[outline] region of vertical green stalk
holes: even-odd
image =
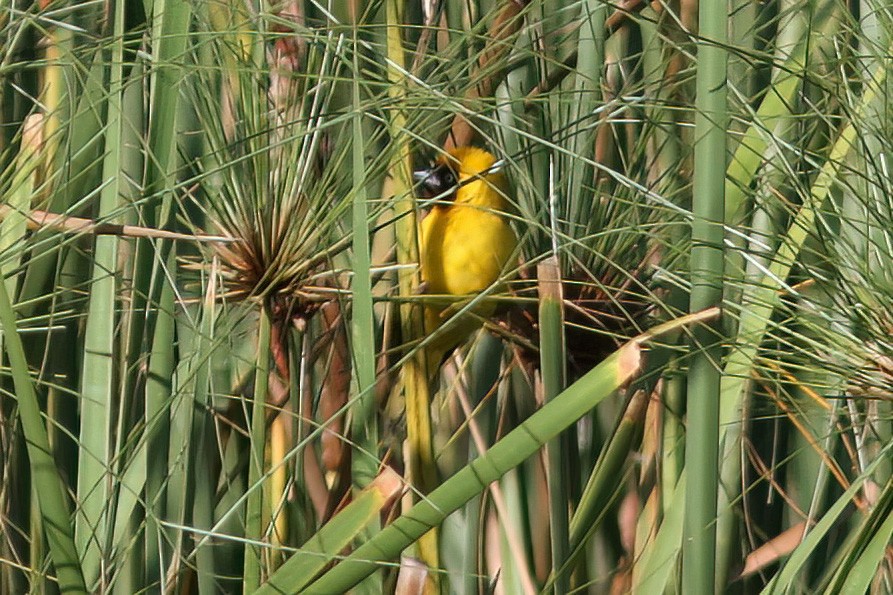
[[[696,312],[722,303],[724,260],[724,176],[727,160],[727,99],[726,78],[727,74],[726,29],[728,16],[725,2],[705,0],[699,4],[700,41],[697,62],[693,198],[690,312]],[[714,593],[718,465],[720,372],[721,344],[719,340],[720,324],[715,323],[694,328],[687,398],[687,428],[685,461],[688,477],[685,506],[682,592],[704,594]]]
[[[878,162],[872,157],[883,154],[890,137],[888,129],[889,99],[866,105],[866,119],[861,128],[866,132],[861,136],[865,139],[859,166],[874,171],[879,180],[889,180],[883,161]],[[864,36],[860,41],[860,52],[863,73],[874,68],[878,60],[888,60],[883,48],[889,47],[890,32],[888,26],[882,26],[880,16],[885,13],[879,9],[886,4],[879,0],[861,0],[860,5],[860,30]],[[890,279],[889,262],[893,255],[889,242],[890,233],[885,225],[872,221],[866,232],[867,237],[862,254],[875,254],[866,258],[872,279]],[[876,456],[877,449],[893,440],[893,402],[886,399],[878,399],[867,406],[867,419],[874,431],[866,434],[868,458]],[[871,184],[867,178],[858,180],[859,194],[870,197],[882,196],[886,193],[877,182]],[[893,460],[879,466],[875,480],[878,485],[885,485],[893,473]],[[887,98],[893,96],[893,82],[887,76],[879,89],[879,96]],[[868,245],[885,247],[880,249],[871,250]],[[863,203],[863,207],[868,200],[854,202]]]
[[[667,365],[667,373],[663,374],[664,384],[662,398],[665,409],[663,415],[661,435],[662,439],[661,452],[661,485],[663,494],[667,496],[673,492],[684,467],[684,456],[685,438],[684,425],[682,421],[682,413],[684,409],[686,381],[679,368],[678,358],[672,358]],[[667,513],[667,508],[670,503],[668,498],[664,498],[662,502],[663,512]]]
[[[378,431],[373,390],[375,382],[375,359],[374,326],[370,269],[371,265],[369,219],[366,189],[364,154],[365,146],[362,123],[363,109],[361,105],[359,83],[360,69],[356,51],[354,55],[353,101],[354,116],[352,122],[353,217],[352,308],[352,351],[355,363],[356,401],[352,408],[352,441],[358,447],[352,457],[352,475],[355,488],[362,489],[375,478],[379,463],[376,455],[378,446]],[[355,48],[359,51],[358,40],[355,36]]]
[[[147,455],[146,446],[137,436],[142,427],[139,414],[132,411],[135,403],[133,399],[118,399],[117,423],[111,473],[120,478],[113,486],[109,509],[114,515],[109,517],[111,526],[106,535],[106,550],[118,560],[113,588],[119,593],[131,593],[142,589],[145,582],[145,562],[142,537],[144,526],[141,521],[144,509],[141,504],[145,482]],[[145,125],[144,102],[145,98],[143,84],[146,74],[144,64],[139,61],[126,73],[122,99],[122,146],[119,176],[121,182],[118,204],[138,200],[141,192],[138,181],[144,169],[145,152],[142,147]],[[119,245],[118,270],[127,274],[127,265],[123,264],[129,255],[126,245]],[[117,373],[121,374],[121,355],[116,355],[115,362]],[[120,391],[122,379],[118,376],[114,380],[116,391]],[[116,349],[120,351],[122,343],[119,338],[116,342]],[[118,319],[116,328],[121,328],[123,322]],[[122,309],[118,300],[117,309]],[[122,293],[119,285],[117,294]]]
[[[261,308],[257,344],[257,353],[250,441],[248,484],[249,493],[246,504],[245,535],[246,539],[244,567],[243,592],[252,593],[259,587],[261,580],[262,552],[259,544],[263,536],[263,523],[262,519],[263,503],[262,479],[264,475],[266,414],[266,404],[270,366],[270,355],[269,351],[271,331],[270,312],[265,308]]]
[[[353,234],[351,343],[354,365],[354,393],[356,397],[351,409],[351,443],[355,445],[351,459],[354,497],[359,497],[363,490],[375,479],[379,465],[378,453],[378,422],[374,395],[375,377],[375,357],[374,324],[371,279],[371,250],[364,156],[365,146],[362,121],[364,111],[361,105],[359,84],[360,68],[357,55],[359,50],[358,27],[354,27],[354,44],[352,96],[353,101],[352,138],[353,208],[352,230]],[[382,592],[380,577],[373,574],[354,590],[357,594],[365,592],[372,594]],[[364,541],[380,530],[380,522],[377,516],[373,516],[363,533]]]
[[[152,15],[150,78],[149,121],[144,194],[148,199],[141,202],[140,219],[148,226],[167,227],[178,156],[176,151],[183,71],[181,63],[186,53],[193,5],[183,0],[145,0],[145,10]],[[193,395],[183,388],[192,385],[187,361],[176,365],[175,384],[169,388],[156,384],[147,386],[146,410],[167,409],[162,425],[164,432],[157,435],[158,441],[167,440],[166,459],[151,457],[147,469],[147,487],[156,499],[155,510],[164,511],[166,519],[181,524],[189,522],[193,496],[192,483],[193,471],[189,466],[189,455],[196,446],[191,443],[194,409]],[[127,366],[137,366],[147,349],[147,337],[160,338],[169,333],[156,334],[154,328],[158,304],[176,274],[176,269],[168,266],[176,257],[175,248],[166,242],[142,240],[135,243],[133,254],[133,276],[127,312]],[[168,529],[166,538],[147,546],[147,555],[154,556],[159,547],[161,559],[176,564],[181,564],[182,530]],[[178,338],[187,346],[185,326],[181,325]],[[167,369],[167,362],[161,359],[158,370]],[[165,316],[174,316],[171,302]],[[169,389],[172,393],[168,402],[163,401]],[[176,324],[176,320],[164,320],[164,325]],[[166,544],[171,544],[172,552],[162,550]],[[160,202],[163,216],[157,216]],[[157,536],[147,534],[149,540]],[[169,326],[170,332],[178,332]]]
[[[185,59],[192,11],[191,4],[184,0],[156,0],[152,3],[153,19],[152,38],[156,41],[153,66],[149,143],[152,158],[148,162],[146,194],[150,195],[168,190],[172,182],[173,165],[176,161],[177,125],[180,89],[182,82],[183,70],[178,62]],[[157,203],[149,202],[147,206],[148,224],[152,224],[158,220],[155,216]],[[160,221],[164,223],[170,203],[168,194],[162,204],[162,217]]]
[[[603,449],[588,480],[569,524],[569,554],[564,568],[558,567],[553,568],[553,576],[556,583],[562,574],[570,574],[574,563],[585,550],[584,549],[606,517],[605,512],[614,500],[622,497],[624,480],[631,473],[628,469],[624,471],[630,453],[638,449],[642,433],[641,428],[648,404],[648,399],[644,391],[638,390],[630,400],[620,420]],[[556,589],[556,593],[565,593],[570,592]]]
[[[172,395],[166,410],[168,429],[167,465],[164,471],[164,520],[177,526],[166,527],[163,545],[170,544],[171,550],[165,572],[169,573],[167,577],[170,586],[178,585],[183,576],[184,527],[191,523],[190,514],[193,497],[193,474],[189,466],[190,460],[189,453],[192,448],[192,428],[195,411],[193,394],[194,390],[189,370],[191,350],[197,329],[195,312],[197,308],[191,307],[185,316],[173,318],[179,346],[188,346],[185,356],[178,360],[172,378]]]
[[[81,381],[79,453],[77,488],[79,511],[75,524],[75,538],[82,561],[85,581],[93,587],[98,579],[103,588],[101,570],[105,564],[105,548],[110,515],[109,511],[113,436],[111,413],[117,407],[114,398],[116,285],[115,272],[117,265],[118,240],[116,236],[96,236],[86,327]],[[98,219],[104,221],[117,210],[122,184],[121,166],[122,154],[122,115],[125,6],[123,0],[114,4],[114,37],[109,63],[109,86],[103,179],[109,181],[103,186],[99,200]]]
[[[548,402],[561,393],[565,386],[566,364],[563,330],[563,315],[561,275],[557,256],[553,255],[538,265],[537,271],[539,287],[540,356],[544,402]],[[567,453],[560,436],[546,444],[546,453],[548,464],[548,474],[547,481],[549,496],[552,568],[555,575],[555,582],[552,590],[556,593],[570,593],[569,573],[558,573],[568,556],[568,504],[566,478]]]
[[[490,333],[484,333],[476,344],[473,360],[471,364],[469,395],[475,413],[473,421],[486,446],[492,443],[499,416],[496,398],[488,398],[489,393],[495,388],[500,376],[500,364],[504,349],[503,343]],[[462,582],[459,586],[455,581],[451,582],[451,588],[469,595],[480,591],[480,582],[485,570],[481,566],[483,555],[484,539],[479,529],[486,520],[485,508],[482,504],[485,496],[480,493],[464,506],[465,526],[465,538],[460,543],[464,551]],[[483,454],[474,440],[469,440],[468,462],[473,461]]]
[[[757,48],[757,34],[760,24],[758,20],[760,9],[758,5],[742,0],[731,0],[728,9],[729,21],[728,30],[732,37],[730,41],[732,46],[739,50],[731,58],[728,68],[728,81],[737,92],[745,97],[752,97],[756,89],[756,70],[747,56],[751,55]]]
[[[413,268],[401,267],[398,271],[399,296],[411,297],[417,290],[421,280],[415,266],[420,261],[416,228],[415,205],[409,184],[411,165],[408,138],[403,132],[406,122],[406,113],[395,109],[390,122],[392,155],[391,174],[394,181],[395,206],[398,218],[396,224],[397,260],[400,265],[413,265]],[[429,405],[428,384],[425,374],[424,355],[420,353],[418,357],[410,358],[404,367],[406,374],[406,403],[408,420],[407,429],[412,461],[407,462],[417,475],[414,479],[425,489],[426,470],[433,468],[433,454],[431,450],[431,425]],[[389,0],[387,4],[389,74],[391,83],[389,95],[396,104],[406,100],[404,58],[401,31],[402,8],[398,0]],[[420,309],[409,302],[400,307],[401,330],[404,340],[422,337],[424,333]]]

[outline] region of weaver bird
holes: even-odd
[[[442,154],[430,169],[415,172],[414,177],[427,197],[440,199],[422,221],[420,231],[420,255],[421,275],[426,294],[472,297],[488,288],[500,279],[517,246],[517,238],[506,215],[510,208],[507,181],[494,156],[485,150],[474,147],[459,147]],[[467,314],[428,345],[426,357],[429,375],[433,375],[446,353],[455,347],[481,326],[480,319],[491,316],[495,307],[491,303],[474,308],[473,315]],[[425,307],[425,334],[430,337],[450,316],[450,312],[460,308],[455,299],[441,303],[427,303]]]

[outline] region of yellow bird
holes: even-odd
[[[438,158],[432,168],[413,173],[426,197],[439,199],[421,223],[420,236],[421,275],[426,294],[472,297],[494,284],[503,274],[517,246],[517,238],[506,215],[510,208],[507,181],[494,156],[485,150],[471,146],[452,149]],[[460,343],[480,326],[479,318],[490,316],[495,308],[492,304],[474,308],[474,315],[466,315],[427,347],[428,375],[433,375],[446,353]],[[456,299],[440,304],[427,303],[425,307],[425,334],[430,335],[449,318],[450,305],[457,309]]]

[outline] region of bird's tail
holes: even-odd
[[[471,313],[467,311],[455,316],[449,316],[455,310],[455,306],[444,308],[430,305],[425,307],[425,336],[434,338],[424,344],[426,374],[430,384],[437,380],[441,366],[448,354],[481,328],[483,319],[490,318],[495,308],[491,305],[484,305],[476,306]]]

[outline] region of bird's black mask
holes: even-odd
[[[413,173],[414,181],[419,184],[420,194],[423,198],[429,199],[438,197],[444,200],[453,200],[455,197],[455,192],[458,186],[456,175],[452,168],[445,164],[440,164],[428,169],[420,170]]]

